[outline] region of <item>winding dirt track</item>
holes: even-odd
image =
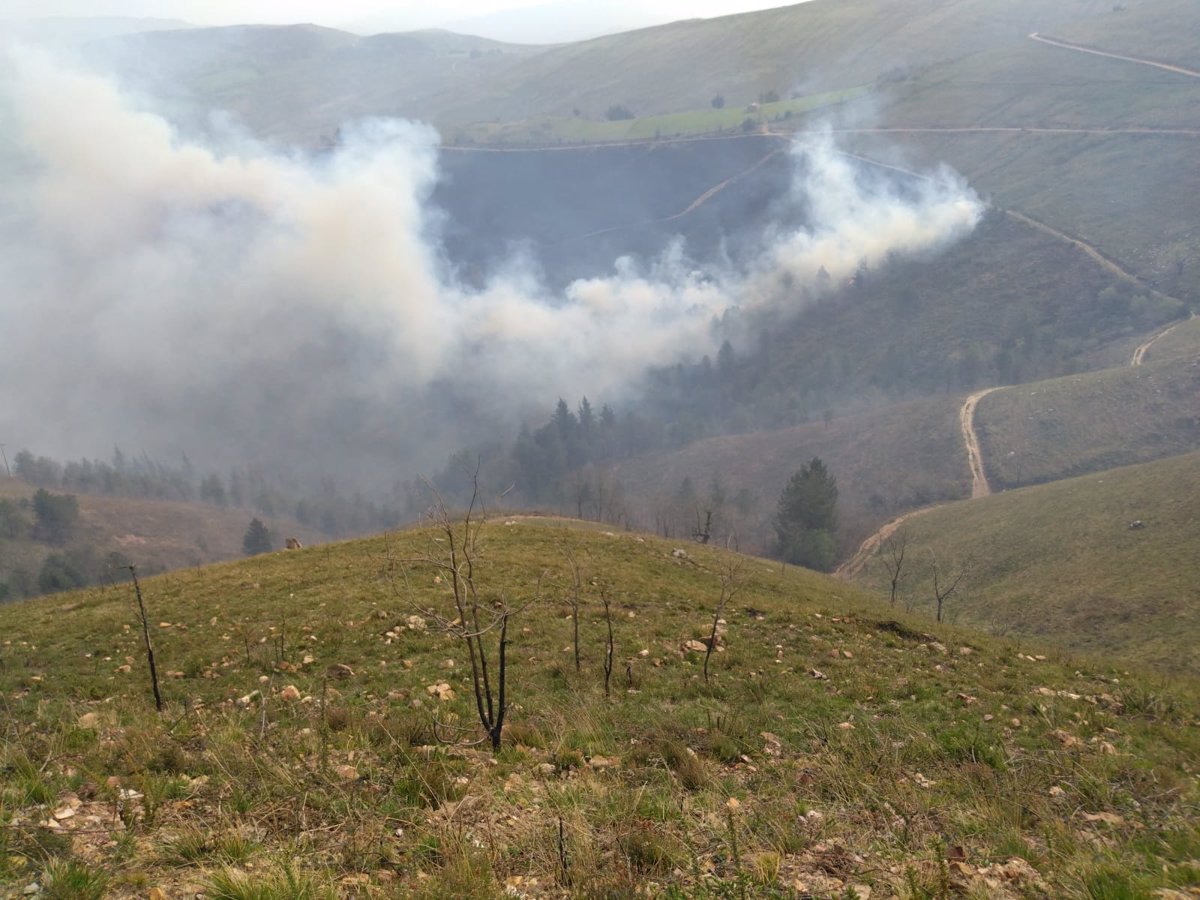
[[[988,496],[991,492],[984,468],[979,439],[974,427],[975,412],[979,401],[984,397],[1001,388],[997,386],[978,391],[967,397],[960,409],[959,420],[972,478],[972,499]],[[934,504],[904,514],[892,520],[862,542],[854,554],[834,571],[834,575],[846,579],[852,578],[862,571],[872,556],[876,554],[886,540],[894,534],[903,524],[911,519],[948,504]]]
[[[834,571],[834,575],[847,580],[853,578],[865,568],[871,557],[879,551],[885,541],[890,537],[907,521],[922,514],[941,507],[946,504],[937,504],[908,512],[892,520],[866,539],[851,557]]]
[[[1147,66],[1195,78],[1200,78],[1200,71],[1184,67],[1142,58],[1119,54],[1044,36],[1036,32],[1029,34],[1030,38],[1041,43],[1060,48]]]
[[[1131,367],[1137,367],[1143,365],[1146,354],[1153,344],[1173,331],[1186,321],[1196,318],[1196,314],[1192,313],[1189,319],[1181,320],[1174,323],[1151,337],[1136,348],[1130,363]]]
[[[960,411],[960,426],[968,457],[968,462],[972,477],[972,499],[989,496],[991,492],[984,467],[980,443],[974,427],[975,410],[980,400],[989,394],[999,389],[999,387],[991,387],[974,393],[967,397]]]

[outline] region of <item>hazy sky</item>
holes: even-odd
[[[434,5],[422,0],[266,0],[0,0],[0,18],[67,16],[131,16],[182,19],[198,24],[313,22],[336,27],[356,20],[385,14],[421,20],[440,18],[447,22],[509,9],[547,5],[546,0],[444,0]],[[786,0],[643,0],[636,7],[671,18],[708,16],[788,5]],[[596,6],[605,7],[607,0],[596,0]]]

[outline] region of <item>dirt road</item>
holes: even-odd
[[[974,427],[975,410],[980,400],[1000,388],[992,387],[974,393],[967,398],[960,411],[960,426],[966,447],[972,479],[972,499],[988,496],[991,492],[984,468],[980,443]]]
[[[1174,323],[1163,330],[1154,335],[1136,348],[1131,360],[1130,366],[1134,367],[1141,366],[1144,362],[1145,356],[1152,345],[1162,338],[1166,336],[1185,322],[1195,318],[1196,314],[1192,313],[1189,319],[1182,320]]]
[[[835,570],[834,575],[847,580],[856,576],[864,569],[869,561],[879,550],[885,541],[890,537],[908,520],[942,506],[946,504],[937,504],[905,513],[889,522],[865,540],[851,557]]]
[[[1055,47],[1152,67],[1162,70],[1195,78],[1200,78],[1200,71],[1184,67],[1142,58],[1119,54],[1088,47],[1057,39],[1046,37],[1035,32],[1029,35],[1030,39]]]
[[[991,491],[984,469],[980,444],[974,425],[975,411],[980,400],[1001,387],[991,387],[974,393],[967,397],[960,409],[959,422],[968,457],[968,462],[972,477],[972,499],[990,495]],[[835,570],[835,575],[845,579],[852,578],[861,572],[887,539],[891,536],[906,522],[915,517],[948,504],[936,504],[908,512],[892,520],[862,542],[854,554]]]
[[[1131,283],[1144,290],[1148,290],[1161,297],[1165,296],[1149,287],[1134,275],[1121,267],[1103,254],[1096,248],[1070,235],[1031,217],[1013,210],[1005,210],[1006,215],[1013,219],[1064,241],[1076,247],[1116,277]]]

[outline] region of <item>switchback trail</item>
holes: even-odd
[[[1136,348],[1130,363],[1131,367],[1136,367],[1140,366],[1144,363],[1145,355],[1153,344],[1173,331],[1186,321],[1195,318],[1196,314],[1193,312],[1189,319],[1181,320],[1174,323],[1151,337]]]
[[[1029,35],[1030,39],[1055,47],[1152,67],[1163,70],[1195,78],[1200,78],[1200,71],[1167,63],[1105,51],[1057,39],[1047,37],[1035,32]]]
[[[997,386],[978,391],[967,397],[960,409],[959,420],[972,478],[972,499],[988,496],[991,492],[983,466],[980,444],[974,426],[975,412],[980,399],[1001,388]],[[911,511],[892,520],[862,542],[854,554],[835,570],[834,574],[844,579],[851,579],[862,571],[872,556],[876,554],[886,540],[890,537],[908,520],[948,504],[940,503]]]

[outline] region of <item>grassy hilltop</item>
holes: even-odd
[[[451,616],[444,571],[419,560],[446,554],[445,534],[419,530],[147,579],[143,586],[166,703],[162,716],[154,713],[134,601],[124,585],[0,608],[0,692],[5,710],[0,765],[0,896],[19,896],[36,880],[50,897],[276,897],[509,896],[1036,897],[1140,897],[1200,881],[1196,770],[1200,744],[1195,693],[1190,685],[1164,686],[1107,666],[895,615],[847,584],[757,559],[555,520],[492,520],[483,531],[475,576],[484,603],[509,602],[509,721],[499,753],[438,743],[434,735],[479,739],[463,645],[437,629],[430,608]],[[694,642],[709,633],[725,576],[734,586],[707,684]],[[604,596],[611,601],[615,653],[611,698],[603,690]],[[571,654],[572,557],[579,568],[581,672]]]

